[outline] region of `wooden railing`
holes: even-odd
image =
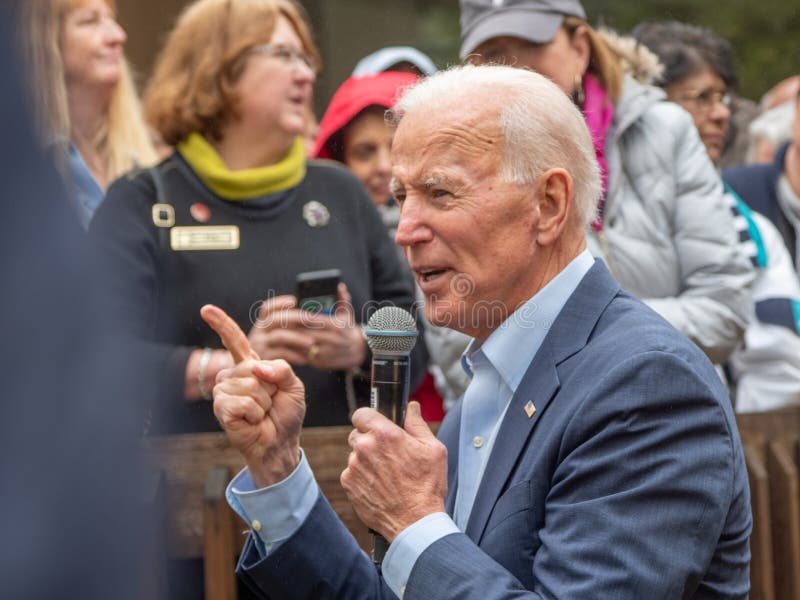
[[[162,567],[159,563],[165,555],[170,558],[204,558],[205,600],[232,600],[236,598],[235,559],[245,540],[247,526],[228,506],[224,493],[229,480],[244,466],[240,454],[230,446],[223,433],[204,433],[146,438],[144,442],[145,458],[153,475],[153,489],[148,496],[148,506],[154,515],[163,514],[162,526],[154,528],[153,538],[147,549],[148,575],[145,586],[148,599],[166,597]],[[302,443],[305,453],[323,492],[334,509],[365,551],[371,550],[372,537],[356,515],[339,483],[339,476],[346,466],[350,448],[346,443],[351,427],[324,427],[304,429]]]
[[[224,494],[228,482],[243,466],[242,458],[229,444],[222,432],[149,438],[145,440],[145,454],[154,474],[146,498],[154,514],[154,542],[148,546],[149,575],[145,587],[148,599],[164,597],[165,577],[163,567],[165,558],[204,558],[206,600],[232,600],[236,599],[235,559],[244,542],[247,527],[228,506]],[[756,600],[800,600],[800,435],[800,412],[800,408],[763,413],[738,415],[737,419],[744,447],[751,492],[754,528],[751,538],[751,599]],[[351,507],[339,483],[339,476],[346,465],[349,449],[346,441],[351,427],[308,428],[303,434],[302,444],[323,493],[366,552],[371,550],[372,538]]]
[[[737,420],[744,447],[750,484],[753,519],[753,532],[751,536],[751,600],[800,600],[800,493],[798,489],[800,456],[800,407],[763,413],[739,414]]]

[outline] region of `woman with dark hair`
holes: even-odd
[[[368,402],[368,350],[361,326],[381,302],[410,308],[415,300],[394,247],[375,208],[356,178],[338,166],[306,161],[303,139],[307,105],[321,60],[297,3],[286,0],[198,0],[185,8],[160,55],[145,95],[145,113],[164,141],[177,150],[154,169],[136,172],[114,183],[90,231],[116,272],[120,315],[131,323],[134,335],[153,343],[164,367],[163,393],[154,406],[151,431],[187,432],[219,429],[208,401],[217,373],[232,364],[232,358],[198,316],[201,306],[209,302],[225,308],[249,334],[251,344],[263,360],[281,358],[293,364],[306,387],[308,403],[306,425],[344,425],[355,408]],[[312,314],[298,308],[294,294],[298,273],[336,269],[342,274],[335,314]],[[414,362],[425,358],[415,351]]]
[[[622,287],[636,295],[699,346],[713,362],[724,362],[740,341],[749,315],[748,288],[755,274],[737,245],[732,219],[722,197],[722,187],[689,118],[677,107],[663,102],[664,92],[647,84],[657,66],[657,59],[634,42],[591,28],[579,0],[517,0],[494,4],[479,0],[460,0],[462,35],[461,58],[478,63],[502,63],[521,68],[529,68],[551,78],[581,108],[593,138],[604,184],[597,217],[587,239],[592,254],[603,259]]]
[[[730,357],[730,372],[735,389],[735,409],[740,412],[764,410],[800,403],[800,331],[795,316],[800,303],[800,282],[794,270],[791,258],[776,227],[762,215],[751,210],[730,186],[725,185],[725,196],[735,217],[742,246],[757,269],[757,277],[751,290],[756,316],[747,327],[743,342]],[[730,98],[736,84],[732,53],[729,43],[709,30],[678,22],[640,24],[632,34],[658,56],[664,66],[657,82],[665,89],[668,99],[680,105],[691,115],[710,158],[718,165],[730,122]]]
[[[631,33],[635,39],[657,55],[663,69],[655,81],[667,94],[667,99],[683,106],[692,116],[699,134],[713,163],[718,165],[729,130],[733,93],[738,84],[733,64],[732,51],[728,42],[707,29],[678,22],[662,23],[642,23]]]

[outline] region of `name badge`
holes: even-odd
[[[239,227],[234,225],[226,226],[181,226],[173,227],[170,231],[170,244],[173,251],[219,250],[235,250],[239,248],[240,242]]]

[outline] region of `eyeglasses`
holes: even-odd
[[[253,47],[249,51],[255,53],[263,54],[276,59],[290,68],[295,68],[301,64],[305,65],[309,69],[316,74],[317,67],[315,59],[310,55],[304,51],[280,44],[273,44],[269,43]]]
[[[682,93],[677,96],[677,101],[689,101],[694,102],[696,107],[703,112],[709,112],[717,103],[721,103],[725,107],[730,108],[732,104],[732,95],[726,91],[707,89],[705,90],[690,90]]]
[[[519,63],[526,64],[529,62],[529,55],[538,49],[548,44],[539,44],[519,39],[507,40],[499,44],[491,44],[478,52],[478,49],[465,58],[464,62],[468,64],[478,65],[489,64],[495,64],[515,66]]]

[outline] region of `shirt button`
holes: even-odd
[[[253,520],[251,525],[252,529],[256,532],[259,532],[261,529],[261,525],[260,521],[257,520]]]
[[[475,448],[481,448],[484,442],[484,440],[482,436],[475,436],[472,441]]]

